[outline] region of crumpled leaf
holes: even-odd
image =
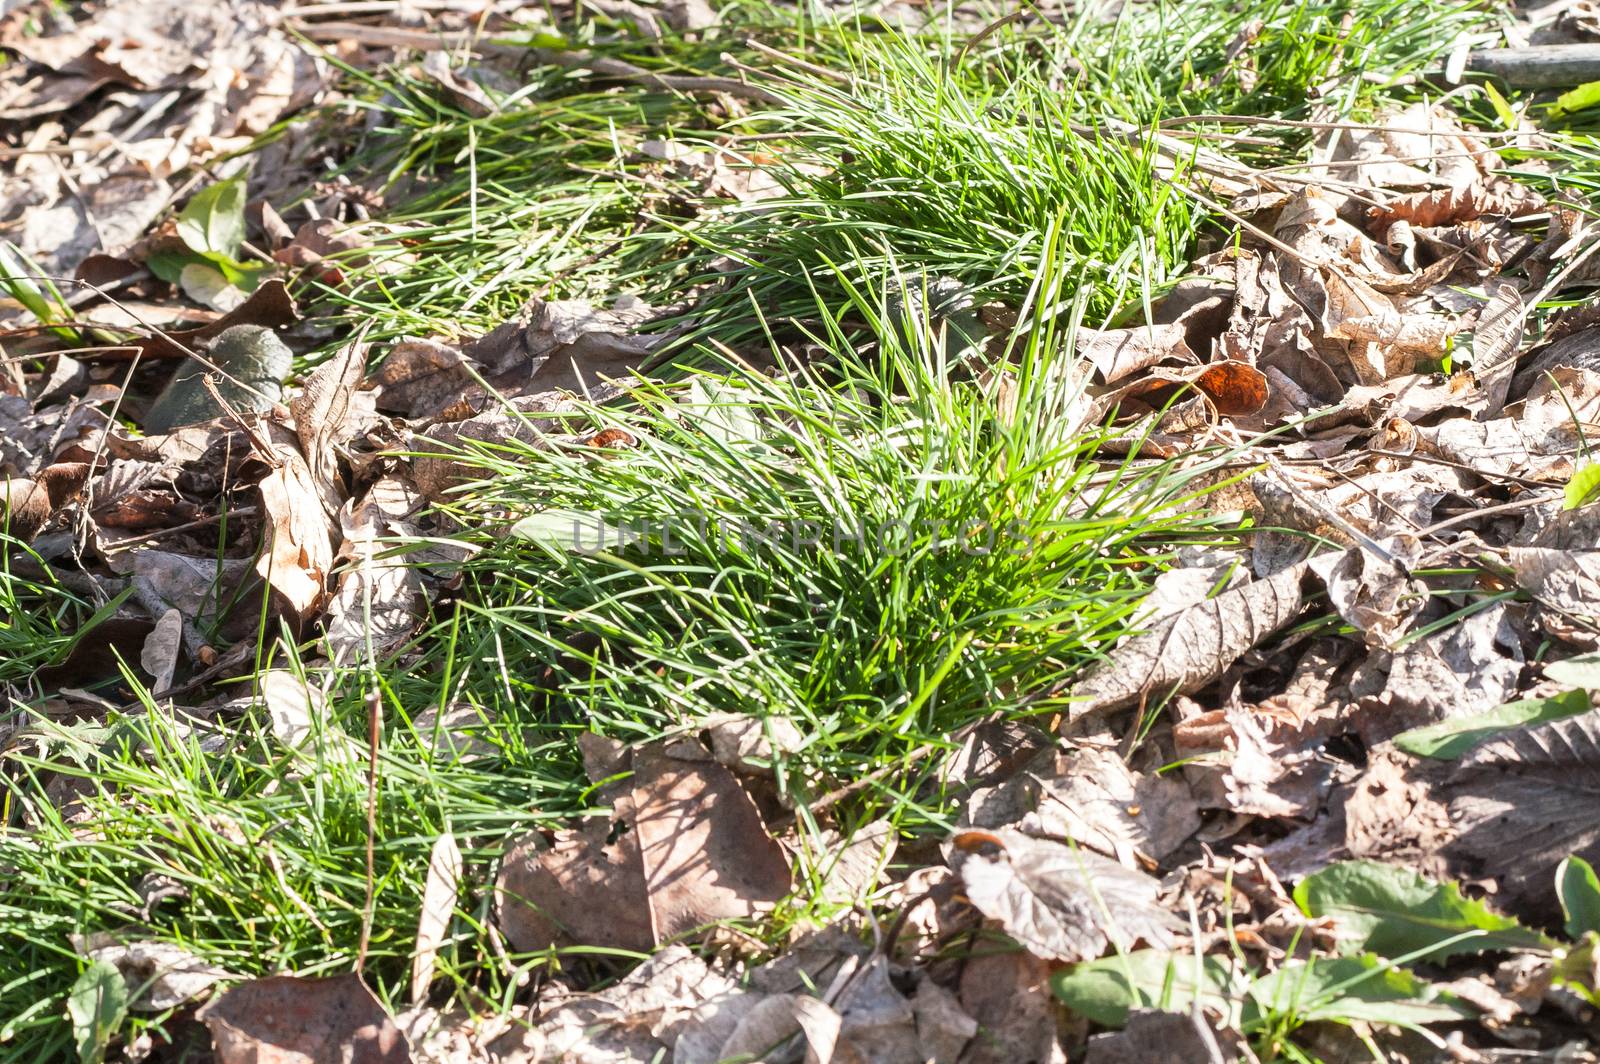
[[[329,978],[269,977],[240,984],[207,1004],[195,1014],[211,1031],[217,1064],[341,1064],[346,1061],[362,1064],[409,1064],[410,1049],[396,1025],[356,974]]]
[[[977,951],[965,961],[958,989],[960,1005],[978,1024],[977,1036],[968,1044],[964,1064],[1009,1064],[1021,1060],[1037,1061],[1041,1064],[1068,1064],[1061,1037],[1067,1020],[1050,987],[1051,964],[1021,949],[1009,952]]]
[[[666,1059],[683,1032],[692,1028],[691,1014],[711,999],[736,992],[737,984],[723,972],[709,966],[681,943],[658,951],[617,984],[597,993],[574,996],[541,1017],[537,1030],[539,1047],[531,1059],[561,1061],[565,1064],[629,1064]]]
[[[1072,688],[1069,723],[1138,704],[1142,699],[1192,691],[1216,679],[1237,658],[1297,617],[1305,601],[1301,587],[1307,568],[1302,564],[1241,586],[1158,621],[1148,631],[1127,641],[1090,669]]]
[[[696,743],[666,741],[628,750],[607,751],[590,776],[598,781],[631,768],[631,776],[608,787],[615,819],[629,829],[609,843],[607,825],[597,817],[577,832],[560,833],[552,847],[537,835],[523,841],[505,860],[496,884],[500,925],[518,949],[535,949],[566,941],[642,949],[716,919],[749,918],[785,896],[790,888],[790,869],[782,848],[766,831],[756,807],[734,776]]]
[[[318,613],[327,597],[327,584],[334,562],[329,518],[309,466],[296,445],[281,439],[282,430],[272,425],[272,455],[277,464],[259,484],[260,504],[268,543],[255,568],[276,595],[284,612],[296,625],[303,624]]]
[[[346,502],[338,515],[343,539],[336,559],[342,563],[337,587],[324,613],[325,640],[331,660],[347,663],[366,656],[369,646],[374,654],[385,654],[402,644],[419,625],[426,607],[422,576],[414,559],[396,553],[396,544],[384,541],[419,535],[422,531],[409,519],[425,505],[415,486],[401,476],[387,476],[374,483],[363,498]]]
[[[89,947],[86,954],[96,962],[109,964],[120,973],[125,983],[128,1008],[143,1012],[160,1012],[182,1005],[203,995],[219,982],[238,979],[237,975],[223,968],[213,965],[174,943],[151,940],[115,941]]]
[[[1237,1031],[1226,1028],[1219,1031],[1192,1012],[1163,1011],[1155,1009],[1140,1009],[1130,1012],[1124,1030],[1094,1035],[1088,1042],[1085,1064],[1150,1064],[1155,1061],[1209,1062],[1215,1064],[1240,1059],[1240,1037]]]
[[[152,677],[151,692],[164,692],[171,687],[182,645],[183,629],[183,617],[177,609],[168,609],[158,618],[155,626],[147,637],[141,650],[140,667]]]
[[[1113,752],[1086,745],[1068,752],[1047,751],[1021,772],[996,786],[975,791],[964,810],[963,825],[986,829],[1008,827],[1036,837],[1065,838],[1113,858],[1126,867],[1139,868],[1141,859],[1159,861],[1175,850],[1201,826],[1196,802],[1180,778],[1135,772]]]
[[[1156,900],[1158,881],[1092,852],[1036,838],[1008,829],[993,831],[967,831],[954,836],[951,863],[964,882],[969,899],[987,917],[998,922],[1012,938],[1041,958],[1073,962],[1098,958],[1110,945],[1125,951],[1141,941],[1160,946],[1170,946],[1176,921]]]

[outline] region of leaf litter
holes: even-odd
[[[1060,692],[1059,734],[999,734],[944,758],[961,817],[942,851],[793,806],[784,763],[807,740],[801,721],[728,714],[689,736],[629,744],[582,734],[597,810],[514,840],[489,883],[472,879],[454,833],[433,840],[409,970],[412,1011],[393,1018],[356,975],[243,978],[166,942],[126,935],[74,946],[85,966],[66,1008],[82,1059],[106,1053],[131,1011],[198,1008],[219,1059],[718,1061],[742,1055],[813,1061],[1060,1060],[1081,1044],[1091,1060],[1228,1059],[1283,1014],[1388,1038],[1405,1028],[1451,1030],[1453,1060],[1502,1059],[1496,1046],[1548,1051],[1593,1034],[1600,843],[1600,741],[1588,696],[1600,676],[1563,661],[1598,646],[1597,504],[1574,493],[1600,397],[1597,325],[1581,306],[1549,320],[1539,304],[1594,280],[1583,214],[1515,179],[1495,148],[1443,104],[1416,103],[1361,126],[1319,128],[1311,151],[1327,166],[1274,177],[1233,168],[1235,232],[1136,324],[1076,330],[1095,413],[1118,424],[1108,453],[1175,456],[1225,442],[1251,471],[1232,496],[1252,529],[1236,555],[1193,557],[1163,575],[1135,634]],[[384,269],[364,207],[289,223],[236,177],[182,186],[177,178],[334,92],[328,56],[302,46],[269,6],[112,3],[64,12],[41,34],[13,12],[0,21],[2,106],[20,150],[2,171],[13,260],[52,274],[117,279],[53,303],[38,283],[5,308],[7,349],[33,366],[0,377],[4,517],[36,567],[77,572],[98,601],[128,612],[132,654],[157,700],[250,674],[248,643],[262,616],[322,654],[303,671],[270,668],[226,712],[260,705],[281,748],[356,765],[361,745],[332,727],[322,671],[401,651],[454,589],[449,553],[433,568],[393,548],[449,537],[431,505],[482,472],[451,449],[515,439],[605,449],[568,425],[574,399],[623,400],[672,340],[671,308],[538,297],[486,335],[406,338],[374,352],[357,336],[308,375],[280,356],[246,366],[232,351],[239,335],[310,346],[291,278],[337,287]],[[547,981],[513,1013],[437,1011],[440,956],[468,911],[519,952],[581,946],[651,954],[613,986],[592,991],[579,974]],[[761,961],[724,926],[778,912],[812,861],[848,910]],[[664,142],[645,153],[745,203],[782,193],[761,164]],[[418,69],[467,114],[484,118],[504,106],[494,89],[430,50]],[[467,733],[493,719],[455,705],[416,716],[449,756],[494,756]],[[622,5],[609,15],[699,33],[712,23],[698,7]],[[121,352],[162,365],[158,378],[193,384],[176,417],[148,371],[128,379]],[[104,347],[80,362],[57,345],[61,330]],[[433,4],[441,25],[462,26],[466,7]]]

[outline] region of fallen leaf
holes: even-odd
[[[1100,957],[1109,946],[1125,951],[1141,941],[1164,947],[1172,944],[1175,919],[1157,903],[1157,880],[1093,853],[1002,828],[994,832],[972,831],[956,834],[950,864],[963,879],[969,899],[985,916],[999,923],[1011,937],[1042,959],[1074,962]]]
[[[109,964],[120,973],[126,987],[126,998],[130,1009],[143,1012],[160,1012],[180,1006],[204,995],[219,982],[240,979],[238,975],[207,962],[180,946],[168,942],[140,940],[136,941],[116,941],[91,947],[87,952],[94,961]]]
[[[713,968],[680,943],[658,951],[618,983],[600,992],[573,996],[540,1017],[537,1029],[542,1050],[531,1055],[533,1060],[581,1064],[631,1064],[638,1061],[662,1061],[675,1052],[674,1043],[695,1026],[692,1018],[705,1003],[737,992],[737,982]]]
[[[335,513],[342,497],[336,448],[354,435],[355,427],[350,420],[353,396],[364,374],[367,346],[357,340],[345,345],[307,378],[300,393],[288,405],[311,477],[323,499],[333,501]]]
[[[414,1005],[425,1001],[433,976],[438,949],[446,937],[459,894],[462,871],[462,856],[453,834],[447,831],[438,836],[431,850],[421,903],[411,970],[411,998]]]
[[[368,654],[383,655],[394,650],[413,634],[425,614],[426,600],[421,572],[416,560],[398,552],[394,540],[422,534],[411,519],[425,504],[414,485],[400,476],[387,476],[374,483],[362,499],[346,501],[338,516],[343,540],[335,560],[342,562],[336,589],[327,606],[322,620],[328,654],[336,662],[350,662]]]
[[[614,817],[629,829],[610,843],[605,823],[594,819],[579,832],[559,834],[553,848],[536,836],[522,842],[505,860],[496,886],[501,926],[518,949],[539,949],[561,940],[641,949],[717,920],[749,918],[784,897],[790,890],[790,869],[781,847],[765,830],[756,807],[731,773],[695,743],[668,741],[627,751],[623,765],[632,775],[610,787]]]
[[[1301,564],[1244,585],[1159,620],[1150,630],[1129,640],[1088,671],[1070,690],[1069,723],[1135,705],[1151,695],[1159,698],[1192,691],[1216,679],[1237,658],[1297,617],[1305,601],[1301,587],[1307,568]]]
[[[176,609],[168,609],[158,619],[155,626],[147,637],[141,650],[140,667],[152,677],[151,692],[162,692],[171,688],[182,644],[183,624],[181,613]]]
[[[327,587],[334,561],[329,519],[322,498],[308,465],[295,444],[282,439],[282,430],[272,425],[272,457],[277,464],[258,485],[266,544],[255,569],[274,593],[286,617],[298,628],[317,614],[327,598]]]
[[[1127,868],[1140,868],[1140,861],[1159,861],[1175,850],[1201,826],[1197,804],[1180,778],[1135,773],[1113,752],[1087,745],[1068,752],[1048,751],[1024,770],[997,786],[974,792],[963,813],[963,825],[985,829],[1008,827],[1035,837],[1065,838],[1113,858]]]
[[[1451,817],[1460,834],[1449,850],[1474,860],[1481,874],[1495,879],[1499,886],[1499,904],[1514,912],[1548,912],[1554,904],[1553,877],[1555,869],[1567,856],[1575,854],[1594,864],[1600,857],[1600,820],[1594,813],[1600,798],[1600,714],[1591,713],[1520,727],[1475,747],[1458,762],[1445,787]]]
[[[356,974],[328,978],[268,977],[240,984],[204,1006],[195,1014],[211,1031],[218,1064],[408,1064],[410,1049],[393,1021]]]
[[[1216,1029],[1202,1013],[1140,1009],[1130,1012],[1123,1030],[1094,1035],[1088,1042],[1085,1064],[1190,1064],[1201,1061],[1218,1064],[1240,1059],[1241,1038],[1237,1031],[1230,1028]]]

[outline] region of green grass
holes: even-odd
[[[729,373],[646,394],[622,422],[642,443],[607,459],[533,448],[481,454],[487,480],[451,505],[477,553],[454,606],[400,658],[370,668],[310,669],[309,680],[330,694],[326,733],[298,755],[272,741],[260,708],[193,729],[149,707],[89,728],[39,724],[43,738],[8,757],[11,830],[0,838],[0,949],[17,962],[0,998],[20,1003],[0,1019],[4,1044],[48,1054],[63,1038],[59,1004],[78,968],[67,936],[126,927],[145,876],[170,876],[189,896],[150,913],[148,931],[242,973],[343,971],[353,959],[363,907],[366,782],[363,760],[340,755],[364,734],[366,690],[381,687],[387,724],[379,775],[378,884],[369,972],[386,996],[403,991],[429,846],[442,830],[454,830],[467,855],[475,907],[458,913],[441,983],[498,1000],[514,986],[486,940],[487,884],[506,841],[584,810],[588,791],[574,737],[591,729],[624,740],[646,739],[724,710],[794,718],[807,742],[781,766],[786,788],[801,801],[866,772],[908,762],[836,812],[846,825],[886,815],[908,832],[944,829],[950,798],[926,779],[938,758],[908,759],[914,750],[993,713],[1047,713],[1059,684],[1121,633],[1146,584],[1176,544],[1215,534],[1187,497],[1203,470],[1095,461],[1096,436],[1070,414],[1079,393],[1061,354],[1070,337],[1047,321],[1016,333],[1017,401],[1013,412],[955,370],[934,333],[882,327],[882,347],[858,352],[837,326],[818,337],[835,356],[825,377]],[[617,522],[673,518],[682,554],[650,544],[590,555],[492,533],[490,516],[558,509],[602,514]],[[692,532],[696,514],[713,530],[807,522],[912,530],[895,549],[868,539],[836,550]],[[424,708],[475,706],[498,753],[484,761],[435,756],[413,723]],[[851,312],[872,321],[884,312],[882,292],[860,292]],[[814,911],[816,899],[801,895],[769,932]],[[65,811],[54,800],[64,779],[87,790]],[[1033,307],[1059,304],[1061,289],[1046,284],[1031,294]],[[589,429],[617,423],[617,411],[593,409],[583,419]],[[280,667],[301,668],[280,642],[269,656]],[[697,389],[714,410],[685,407],[684,389]],[[548,963],[543,954],[514,959],[522,966]]]
[[[392,181],[386,224],[402,227],[345,291],[299,285],[319,324],[370,323],[371,337],[472,335],[501,322],[532,294],[608,301],[622,293],[685,306],[680,379],[642,388],[628,407],[581,409],[569,429],[626,428],[640,445],[601,456],[567,446],[479,449],[483,479],[445,506],[477,553],[414,643],[389,660],[333,670],[265,631],[262,662],[303,671],[329,695],[325,728],[307,754],[272,741],[259,706],[195,727],[142,703],[93,726],[34,721],[40,737],[6,753],[0,784],[0,1060],[56,1059],[69,1050],[62,1000],[81,967],[68,936],[127,927],[145,876],[171,876],[189,895],[137,916],[147,931],[242,973],[344,971],[353,963],[365,904],[366,767],[340,753],[365,738],[367,692],[380,690],[385,723],[378,775],[377,889],[368,972],[387,1000],[402,997],[430,845],[450,829],[466,855],[471,904],[456,913],[435,989],[476,1005],[508,1006],[526,969],[605,963],[576,953],[499,959],[488,941],[488,886],[506,841],[584,811],[590,800],[574,738],[591,728],[622,740],[647,739],[726,711],[793,718],[806,740],[780,767],[781,785],[801,804],[840,783],[880,774],[828,815],[845,831],[881,815],[909,834],[942,831],[951,807],[934,770],[959,729],[994,713],[1047,716],[1073,673],[1121,635],[1145,588],[1178,545],[1221,535],[1189,498],[1208,470],[1097,458],[1100,429],[1083,423],[1069,355],[1072,329],[1146,300],[1180,275],[1207,216],[1158,170],[1150,124],[1177,114],[1307,116],[1311,89],[1340,74],[1323,101],[1339,112],[1373,107],[1490,15],[1440,0],[1242,3],[1128,4],[1118,19],[1006,25],[977,41],[940,30],[909,38],[873,24],[814,26],[751,4],[706,42],[596,43],[597,50],[666,71],[735,74],[718,56],[730,51],[779,102],[734,118],[688,98],[536,68],[499,113],[473,119],[399,71],[368,82],[363,100],[373,117],[348,169]],[[976,372],[984,361],[935,323],[900,323],[892,290],[948,276],[1021,312],[1009,343],[1016,404],[1001,404]],[[17,682],[83,639],[91,606],[62,589],[19,579],[0,575],[0,680]],[[753,206],[723,201],[640,151],[653,138],[771,154],[784,196]],[[653,521],[655,537],[599,554],[502,534],[507,520],[542,512],[597,514],[620,526]],[[496,754],[476,761],[440,754],[414,723],[429,708],[471,708]],[[1191,128],[1208,136],[1240,130],[1265,141],[1216,145],[1260,163],[1299,159],[1307,136],[1216,121]],[[1224,58],[1240,26],[1261,20],[1253,87]],[[827,915],[806,890],[759,932],[776,939],[799,919]],[[742,43],[746,31],[833,74],[784,65]],[[742,368],[762,356],[777,360],[776,375]],[[80,793],[66,810],[54,800],[69,783]],[[907,528],[887,549],[876,535]]]

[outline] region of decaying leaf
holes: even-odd
[[[1110,945],[1125,950],[1140,942],[1169,947],[1176,924],[1172,915],[1156,903],[1157,880],[1092,852],[1002,829],[994,832],[970,831],[956,835],[951,863],[964,882],[968,897],[984,915],[999,923],[1011,937],[1040,958],[1075,962],[1099,958]]]
[[[1305,603],[1301,587],[1307,569],[1301,564],[1244,585],[1159,620],[1150,630],[1124,643],[1093,668],[1072,688],[1071,722],[1131,706],[1148,697],[1162,698],[1191,691],[1217,678],[1239,656],[1293,620]]]
[[[1135,773],[1117,754],[1088,744],[1066,752],[1048,751],[1023,770],[1001,784],[974,792],[962,817],[964,825],[985,829],[1008,827],[1035,837],[1065,838],[1115,859],[1127,868],[1139,868],[1140,861],[1161,860],[1178,847],[1201,826],[1197,806],[1187,787],[1179,778]]]
[[[259,484],[260,503],[267,534],[267,546],[255,568],[276,595],[284,611],[295,625],[304,624],[316,614],[327,598],[327,582],[333,566],[333,547],[330,535],[330,524],[317,483],[296,444],[278,440],[280,431],[274,425],[272,455],[276,465]]]
[[[219,982],[235,980],[241,977],[209,963],[174,943],[148,940],[114,941],[99,944],[90,943],[87,953],[93,960],[110,964],[120,973],[126,985],[128,1007],[134,1011],[159,1012],[174,1008],[201,997]]]
[[[411,971],[411,997],[413,1004],[420,1005],[425,1001],[432,980],[438,949],[447,934],[460,891],[462,868],[462,855],[452,832],[446,831],[435,841],[430,854],[418,922]]]
[[[664,742],[618,753],[616,761],[591,771],[597,780],[631,769],[631,776],[609,787],[615,820],[624,829],[614,841],[607,841],[607,826],[596,819],[578,831],[560,834],[552,847],[535,835],[506,857],[496,886],[500,924],[516,947],[535,950],[565,940],[640,949],[716,920],[750,917],[789,893],[791,872],[781,847],[766,831],[756,807],[734,777],[695,742]]]
[[[693,1027],[691,1015],[708,1001],[736,992],[736,982],[701,959],[684,945],[673,945],[659,951],[616,985],[598,993],[574,996],[540,1018],[537,1030],[539,1048],[532,1059],[570,1061],[574,1064],[616,1064],[667,1059],[683,1032]]]
[[[218,1064],[265,1064],[269,1062],[320,1064],[340,1064],[347,1061],[362,1064],[405,1064],[411,1059],[408,1045],[392,1019],[355,974],[319,979],[277,976],[242,983],[210,1002],[196,1014],[211,1031]]]

